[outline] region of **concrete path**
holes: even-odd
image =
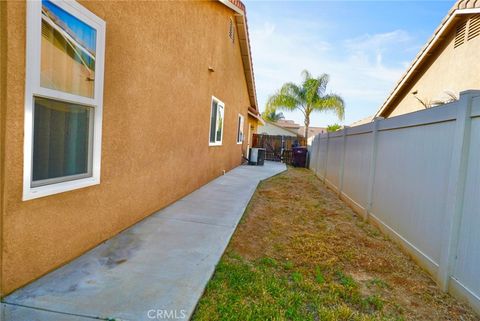
[[[92,319],[141,321],[146,320],[189,320],[200,297],[227,245],[240,219],[260,180],[270,177],[285,170],[285,164],[267,162],[264,167],[250,166],[241,166],[216,179],[168,207],[154,214],[92,250],[70,263],[6,297],[3,304],[3,321],[87,321]]]

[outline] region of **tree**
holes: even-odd
[[[282,112],[278,112],[278,114],[276,110],[266,110],[262,115],[263,119],[273,122],[277,122],[277,121],[285,118],[283,113]]]
[[[341,129],[341,126],[338,124],[334,124],[332,125],[328,125],[327,128],[327,132],[333,132],[337,131]]]
[[[333,94],[325,94],[329,80],[329,75],[323,74],[314,79],[306,69],[302,73],[303,82],[299,85],[290,82],[286,83],[278,90],[276,94],[270,96],[267,102],[266,110],[275,111],[278,109],[289,111],[299,110],[304,114],[305,133],[305,137],[308,137],[308,133],[310,122],[310,114],[315,111],[322,112],[333,111],[341,121],[344,117],[344,101],[339,95]]]

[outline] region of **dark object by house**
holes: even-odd
[[[249,165],[256,165],[263,166],[264,164],[265,157],[266,151],[264,148],[250,148],[249,153]]]
[[[292,161],[292,165],[295,167],[305,167],[306,165],[306,163],[308,151],[307,147],[293,147],[292,150],[293,154]]]

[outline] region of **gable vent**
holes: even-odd
[[[480,35],[480,16],[475,16],[477,17],[474,17],[469,20],[469,26],[468,31],[467,40],[470,40]]]
[[[457,27],[456,32],[454,43],[454,48],[456,48],[463,44],[465,42],[466,26],[467,21],[466,21],[462,23]]]

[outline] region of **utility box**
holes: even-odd
[[[307,159],[308,151],[307,147],[293,147],[292,150],[292,165],[295,167],[305,167]]]
[[[263,166],[264,164],[265,157],[266,151],[264,148],[250,148],[249,153],[249,157],[248,164],[251,165],[258,165]]]

